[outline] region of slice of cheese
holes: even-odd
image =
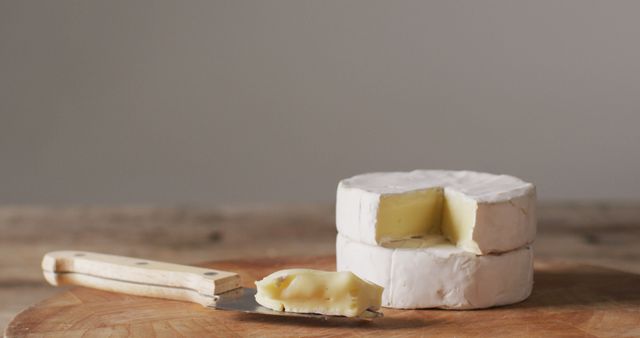
[[[468,251],[479,254],[505,252],[527,245],[534,240],[536,232],[536,193],[535,186],[512,176],[463,171],[417,170],[410,172],[371,173],[355,176],[341,181],[337,188],[336,222],[338,232],[354,240],[368,244],[381,245],[388,241],[442,234],[451,242]]]
[[[255,298],[258,303],[265,307],[279,311],[326,314],[352,317],[360,315],[367,309],[376,310],[380,308],[381,302],[382,287],[362,279],[349,271],[339,272],[334,272],[306,269],[288,269],[275,272],[260,281],[256,281],[257,291]]]
[[[533,283],[533,250],[528,246],[498,255],[475,255],[450,244],[443,238],[437,241],[435,236],[427,241],[416,239],[404,240],[386,243],[391,247],[374,246],[356,242],[338,234],[336,248],[338,271],[351,271],[360,277],[384,287],[381,306],[406,309],[423,308],[474,309],[510,304],[524,300],[530,295]]]

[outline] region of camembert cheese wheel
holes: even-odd
[[[416,170],[409,172],[390,172],[362,174],[340,181],[337,191],[336,222],[338,232],[353,240],[364,243],[384,246],[387,242],[405,239],[442,235],[463,250],[478,254],[506,252],[525,246],[533,242],[536,232],[536,193],[535,186],[512,176],[465,171]]]
[[[409,309],[421,308],[476,309],[515,303],[526,299],[531,293],[533,282],[533,252],[529,246],[501,254],[483,255],[479,256],[461,249],[449,243],[445,238],[433,236],[427,240],[419,239],[402,240],[389,243],[389,248],[359,243],[338,234],[336,246],[337,271],[350,271],[362,278],[384,287],[382,295],[382,307]]]

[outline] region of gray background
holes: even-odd
[[[338,179],[362,172],[422,168],[470,169],[515,175],[537,183],[541,199],[640,199],[640,1],[89,1],[0,1],[0,203],[76,204],[124,203],[195,204],[332,201]]]

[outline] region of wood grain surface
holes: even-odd
[[[398,310],[384,309],[385,318],[372,321],[342,319],[330,320],[264,316],[214,310],[190,303],[124,295],[77,287],[59,293],[21,312],[10,324],[4,334],[8,337],[76,337],[85,336],[108,337],[239,337],[272,336],[356,337],[365,335],[391,337],[408,336],[449,337],[455,336],[476,337],[640,337],[640,276],[608,269],[562,262],[538,261],[535,266],[535,288],[530,298],[519,304],[491,309],[467,311],[425,310]],[[333,255],[318,258],[260,259],[206,263],[202,266],[239,272],[245,286],[251,286],[253,281],[279,269],[294,267],[309,267],[333,270],[335,266]]]
[[[335,252],[335,237],[334,211],[331,203],[305,205],[256,205],[209,207],[176,207],[128,206],[116,207],[78,206],[58,207],[8,206],[0,207],[0,322],[1,331],[20,310],[57,292],[45,282],[40,270],[40,261],[46,252],[65,249],[95,251],[126,256],[141,257],[184,264],[207,261],[231,259],[247,259],[259,257],[308,256],[329,255]],[[640,273],[640,203],[564,203],[542,203],[539,207],[538,235],[534,246],[537,258],[556,259],[574,263],[584,263]]]

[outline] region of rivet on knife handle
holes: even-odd
[[[143,259],[79,251],[56,251],[45,254],[42,263],[42,267],[45,278],[51,285],[77,285],[115,292],[152,297],[188,301],[208,305],[214,302],[214,296],[240,287],[240,277],[236,273],[224,271],[155,261]]]

